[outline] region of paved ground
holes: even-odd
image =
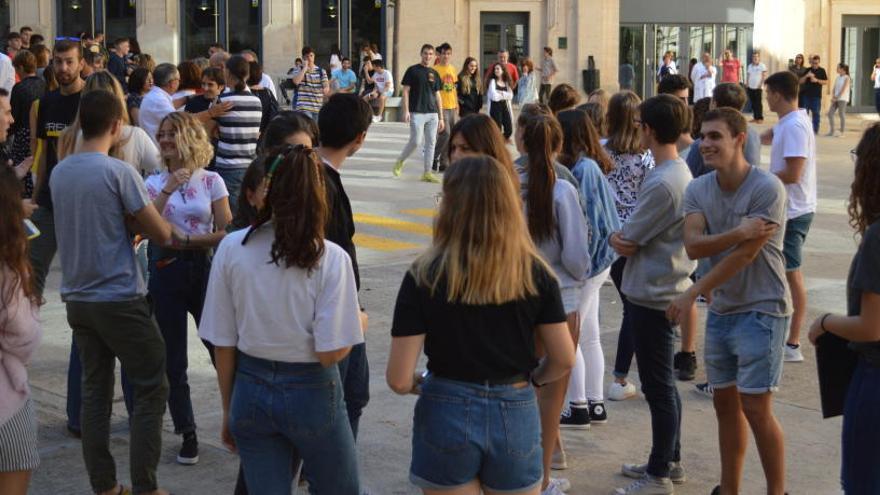
[[[347,164],[342,174],[356,213],[364,302],[370,314],[368,350],[371,367],[372,398],[362,420],[358,447],[362,479],[366,487],[376,494],[418,494],[407,480],[410,451],[411,417],[415,398],[395,396],[383,382],[389,344],[390,319],[397,289],[406,267],[430,239],[433,196],[440,186],[417,182],[421,167],[415,158],[409,162],[401,180],[391,180],[390,167],[406,139],[406,128],[400,124],[378,124],[371,128],[366,147]],[[45,337],[31,370],[31,381],[39,413],[42,466],[36,471],[30,492],[37,494],[73,494],[90,493],[79,442],[65,433],[66,370],[71,336],[58,295],[59,272],[56,265],[49,278],[48,304],[42,309]],[[854,147],[863,121],[850,118],[851,131],[845,139],[819,137],[819,211],[806,246],[805,265],[810,297],[810,320],[821,312],[845,310],[845,274],[856,245],[846,218],[846,201],[853,170],[848,151]],[[775,397],[775,408],[786,432],[788,487],[791,494],[839,494],[838,481],[840,419],[821,420],[813,354],[807,343],[805,363],[786,366],[781,390]],[[214,372],[193,328],[190,335],[190,380],[202,447],[200,464],[188,468],[174,462],[179,441],[166,414],[163,454],[159,471],[162,486],[180,494],[231,494],[238,460],[223,449],[218,440],[219,405]],[[573,494],[602,494],[627,482],[618,473],[620,463],[647,459],[650,420],[646,403],[640,398],[608,405],[609,422],[585,432],[566,432],[570,469],[561,474],[571,479]],[[683,455],[689,481],[675,489],[679,494],[708,494],[719,478],[719,465],[715,422],[711,401],[695,394],[691,383],[679,383],[684,404]],[[602,341],[611,371],[620,319],[620,304],[612,285],[602,289]],[[114,408],[112,444],[122,482],[128,482],[128,431],[120,393]],[[763,493],[763,477],[754,446],[750,447],[745,469],[743,494]],[[770,150],[764,149],[763,165],[767,166]]]

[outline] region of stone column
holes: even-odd
[[[157,63],[171,62],[176,64],[179,60],[180,52],[180,18],[179,14],[180,2],[173,0],[137,0],[136,9],[136,36],[142,52],[150,54]]]
[[[55,35],[55,2],[52,0],[10,0],[10,28],[17,31],[21,26],[30,26],[35,32],[44,35],[50,48]]]
[[[593,55],[596,64],[596,68],[600,70],[600,83],[602,88],[615,93],[619,87],[618,79],[620,11],[619,0],[577,0],[575,4],[576,26],[576,32],[569,36],[569,46],[575,49],[577,64],[573,68],[572,80],[579,91],[583,90],[581,71],[587,68],[588,56]]]
[[[303,36],[304,31],[302,2],[307,0],[262,0],[263,16],[263,60],[264,70],[276,79],[293,66],[294,59],[298,57],[304,43]]]

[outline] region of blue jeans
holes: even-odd
[[[369,400],[369,369],[366,351],[365,343],[353,346],[347,357],[337,363],[344,393],[344,399],[349,421],[354,438],[358,438],[359,420]]]
[[[311,494],[360,495],[359,478],[353,437],[342,400],[342,389],[337,366],[324,367],[317,363],[284,363],[265,360],[239,353],[230,410],[229,426],[238,448],[249,492],[257,494],[273,494],[290,493],[293,476],[291,464],[295,449],[309,466],[310,490]]]
[[[229,194],[228,199],[231,211],[234,216],[238,213],[238,203],[241,191],[242,182],[247,169],[245,168],[218,168],[214,170],[221,176],[224,181],[226,187]]]
[[[879,115],[880,113],[880,88],[878,88],[874,90],[875,100],[875,106],[878,113]]]
[[[534,390],[529,386],[500,385],[494,386],[450,380],[429,375],[424,383],[414,413],[410,480],[421,488],[442,490],[462,486],[476,479],[485,487],[495,492],[524,491],[541,484],[543,476],[539,413]]]
[[[149,253],[149,291],[153,313],[166,344],[166,371],[169,384],[168,408],[171,414],[176,434],[195,432],[196,428],[187,375],[188,364],[187,347],[188,323],[187,313],[192,315],[197,325],[199,324],[206,291],[210,264],[207,252],[201,251],[182,251],[150,248]]]
[[[673,370],[674,342],[674,332],[664,311],[644,307],[627,301],[635,345],[635,351],[642,388],[651,413],[652,437],[652,448],[648,463],[647,472],[653,476],[662,477],[669,477],[669,462],[680,462],[680,432],[682,412],[681,401],[676,385]]]
[[[803,107],[811,114],[814,133],[817,134],[819,133],[821,114],[820,116],[821,100],[821,96],[817,97],[809,96],[803,96]]]
[[[755,312],[749,312],[720,315],[710,311],[707,315],[704,352],[707,378],[709,384],[716,388],[737,387],[741,394],[760,394],[776,391],[782,374],[784,341],[790,318]]]
[[[880,493],[880,472],[877,468],[880,463],[880,451],[877,447],[880,442],[880,430],[876,427],[880,419],[880,368],[868,364],[864,359],[860,359],[850,383],[845,404],[842,434],[842,463],[841,476],[843,488],[846,494],[869,494]]]

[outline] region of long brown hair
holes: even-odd
[[[579,104],[580,100],[580,95],[574,87],[568,84],[564,83],[556,86],[552,91],[548,100],[548,105],[551,111],[554,115],[561,111],[573,108]]]
[[[453,127],[450,133],[450,144],[460,134],[472,152],[489,156],[499,161],[505,169],[509,171],[515,183],[519,185],[519,177],[515,170],[511,156],[506,146],[504,137],[496,122],[489,116],[485,114],[471,114],[458,121]],[[448,151],[451,156],[452,147],[450,146]]]
[[[633,92],[628,90],[619,92],[613,95],[609,102],[607,115],[608,131],[608,140],[606,145],[611,151],[622,154],[638,154],[644,152],[641,143],[641,128],[634,122],[639,113],[640,98]]]
[[[563,140],[561,127],[555,117],[546,115],[536,114],[524,119],[518,119],[518,124],[521,128],[523,145],[528,157],[528,178],[526,196],[527,222],[530,233],[535,241],[541,241],[552,236],[556,225],[553,210],[553,191],[556,179],[554,164],[555,155],[561,150]]]
[[[462,70],[458,75],[458,79],[461,86],[461,92],[464,94],[471,94],[472,89],[476,89],[478,94],[483,95],[483,85],[479,83],[479,64],[477,67],[477,71],[472,75],[470,72],[469,67],[470,63],[478,61],[473,57],[467,57],[464,62]]]
[[[518,186],[502,163],[488,155],[464,158],[452,164],[443,175],[443,198],[435,221],[432,246],[415,260],[410,270],[420,286],[429,288],[433,295],[445,281],[447,301],[469,304],[500,304],[539,294],[533,272],[536,263],[546,267],[526,228]]]
[[[608,175],[616,166],[599,142],[599,136],[589,117],[586,112],[579,110],[568,110],[558,113],[557,118],[563,131],[563,141],[562,152],[558,160],[569,168],[573,167],[583,155],[597,162],[604,175]]]
[[[0,280],[0,306],[8,307],[20,291],[35,305],[40,304],[42,300],[31,285],[31,269],[28,253],[28,242],[24,228],[24,222],[25,214],[21,203],[22,184],[11,167],[0,166],[0,212],[0,236],[3,240],[0,244],[0,272],[3,276]],[[6,273],[10,274],[9,280],[6,279]],[[5,326],[4,322],[0,322],[0,327]]]
[[[324,231],[328,210],[321,160],[312,148],[301,146],[288,146],[274,158],[265,160],[266,171],[264,181],[267,188],[265,205],[258,213],[254,225],[244,239],[243,244],[252,231],[271,220],[275,235],[271,250],[271,261],[280,266],[283,260],[285,268],[293,266],[310,270],[316,267],[324,252]]]
[[[848,208],[850,219],[850,225],[856,230],[858,234],[863,235],[869,226],[880,219],[880,123],[875,123],[866,129],[855,151],[857,157]]]
[[[500,63],[495,63],[491,65],[486,78],[485,85],[486,91],[488,91],[489,83],[491,81],[497,79],[494,73],[496,65],[497,66],[501,67],[502,71],[501,79],[505,84],[507,89],[512,91],[513,87],[513,83],[512,78],[507,69],[505,65]]]

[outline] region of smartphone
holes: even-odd
[[[32,240],[41,235],[40,231],[30,219],[24,219],[24,226],[26,235],[28,240]]]

